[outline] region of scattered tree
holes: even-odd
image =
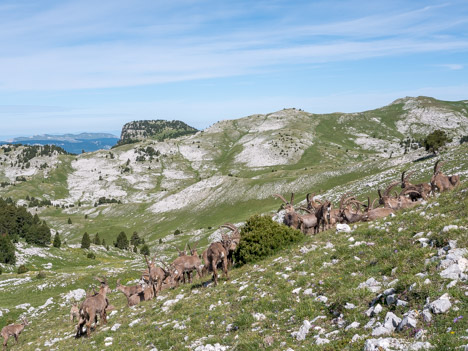
[[[447,143],[452,141],[444,131],[440,130],[435,130],[435,131],[431,133],[424,139],[423,144],[426,150],[432,152],[436,154],[439,149],[443,147]]]
[[[134,231],[131,237],[130,242],[132,245],[137,246],[143,243],[141,239],[136,231]]]
[[[60,248],[61,246],[61,242],[58,231],[55,235],[53,242],[53,246],[57,248]]]
[[[124,249],[128,249],[129,245],[129,242],[126,235],[124,231],[123,231],[121,232],[120,232],[114,245],[116,247],[123,250]]]
[[[101,245],[101,240],[99,236],[99,233],[96,233],[93,239],[93,243],[96,245]]]
[[[147,256],[150,256],[150,250],[147,244],[144,244],[140,250],[140,254]]]
[[[81,248],[84,249],[89,249],[90,247],[91,241],[88,233],[86,231],[83,235],[81,243]]]
[[[68,224],[72,224],[72,222],[71,218],[68,218]]]
[[[17,270],[18,275],[19,274],[22,274],[27,272],[30,270],[24,265],[20,265]]]

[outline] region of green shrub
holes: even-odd
[[[2,267],[0,267],[0,276],[2,273]]]
[[[91,252],[87,254],[87,258],[94,259],[96,258],[94,253]]]
[[[2,263],[14,265],[16,262],[15,251],[15,247],[7,234],[0,234],[0,263]]]
[[[150,254],[150,250],[147,244],[144,244],[140,250],[140,253],[143,255],[149,256]]]
[[[58,248],[62,247],[61,246],[61,242],[58,231],[55,235],[53,243],[53,247]]]
[[[40,271],[36,276],[37,279],[42,279],[46,278],[46,273],[42,271]]]
[[[18,274],[22,274],[27,272],[30,270],[24,265],[20,265],[18,268],[17,272]]]
[[[120,249],[128,249],[129,245],[129,242],[125,233],[124,231],[120,232],[117,238],[117,240],[114,244],[114,246]]]
[[[237,263],[242,264],[256,261],[271,255],[279,250],[288,246],[292,243],[300,241],[304,236],[299,230],[293,229],[273,221],[271,217],[256,215],[248,219],[241,231],[241,239],[238,247],[234,255]]]

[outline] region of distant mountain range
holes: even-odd
[[[71,153],[78,154],[84,152],[82,151],[89,152],[105,149],[109,149],[116,144],[119,139],[117,136],[106,133],[82,133],[78,134],[51,135],[47,134],[43,135],[37,135],[30,137],[18,137],[9,142],[0,142],[0,144],[12,143],[13,144],[22,144],[31,145],[38,144],[42,145],[51,144],[59,146]]]

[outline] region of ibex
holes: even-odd
[[[221,227],[230,229],[232,232],[230,236],[230,237],[233,241],[235,243],[236,247],[238,246],[240,242],[240,237],[241,239],[239,228],[237,228],[234,224],[230,223],[226,223],[222,225],[221,226]],[[228,268],[232,267],[234,259],[233,258],[234,250],[230,250],[228,253]]]
[[[18,338],[22,331],[24,330],[25,326],[29,324],[30,323],[26,320],[28,319],[23,319],[21,324],[11,324],[3,327],[0,334],[4,339],[3,343],[4,349],[6,351],[7,347],[8,340],[10,336],[14,336],[15,338],[16,344],[18,344]]]
[[[292,228],[301,230],[305,234],[309,233],[312,227],[315,233],[318,223],[316,216],[308,209],[300,208],[308,212],[306,215],[301,215],[296,212],[293,205],[294,193],[291,193],[291,200],[289,203],[281,194],[274,194],[274,196],[279,197],[285,204],[284,208],[286,212],[282,223]]]
[[[207,252],[207,258],[209,270],[213,271],[213,280],[216,287],[218,279],[217,270],[218,264],[222,264],[223,273],[226,278],[229,279],[228,274],[228,260],[229,252],[234,252],[238,244],[237,240],[225,235],[220,242],[216,242],[209,245]]]
[[[343,223],[353,223],[361,221],[363,219],[363,215],[360,211],[361,202],[357,201],[354,196],[348,196],[346,199],[345,196],[349,194],[345,194],[340,200],[339,215],[339,221]],[[351,204],[356,206],[356,212],[352,212],[350,208]]]
[[[371,221],[377,219],[386,217],[393,213],[395,211],[391,208],[374,208],[374,204],[377,199],[376,199],[371,203],[369,196],[368,198],[368,203],[366,211],[363,216],[362,220],[365,221]]]
[[[107,324],[106,309],[110,303],[106,297],[106,293],[110,293],[110,289],[108,285],[106,280],[96,277],[95,277],[101,284],[99,292],[95,296],[87,297],[81,306],[79,313],[79,320],[77,328],[77,332],[76,336],[77,338],[83,335],[83,327],[86,323],[86,332],[89,337],[91,329],[91,324],[96,321],[96,318],[99,313],[102,324]]]
[[[195,250],[194,255],[184,256],[180,256],[175,259],[171,265],[173,268],[173,277],[177,287],[180,280],[185,280],[184,274],[187,273],[189,282],[190,284],[192,281],[191,272],[196,270],[199,277],[201,278],[202,274],[201,267],[202,263]]]
[[[134,305],[137,298],[133,296],[137,296],[142,293],[143,293],[143,287],[140,285],[129,286],[125,286],[120,284],[120,279],[118,279],[117,282],[116,289],[120,291],[126,296],[127,300],[127,304],[128,306],[132,306]],[[138,304],[140,300],[140,297],[138,297]]]
[[[415,172],[410,172],[405,176],[406,171],[402,171],[401,182],[401,188],[409,190],[409,189],[417,191],[415,192],[417,193],[411,192],[409,195],[412,201],[416,201],[420,198],[426,200],[430,193],[431,193],[432,189],[431,185],[427,183],[413,184],[409,182],[409,177]]]
[[[434,173],[431,179],[431,187],[433,194],[436,188],[440,192],[451,190],[455,187],[459,185],[460,181],[459,175],[446,176],[440,171],[440,167],[445,163],[440,161],[439,159],[435,164],[434,169]]]
[[[79,309],[77,305],[77,303],[73,303],[73,304],[70,310],[70,321],[72,324],[75,320],[75,318],[78,319],[79,317]]]
[[[142,278],[146,283],[150,284],[156,284],[155,291],[156,296],[162,289],[163,284],[166,279],[170,276],[170,269],[163,262],[159,262],[165,266],[164,268],[155,265],[156,256],[153,259],[151,263],[145,256],[146,261],[148,269],[142,273]]]
[[[419,194],[419,197],[421,197],[420,193],[413,189],[405,189],[398,195],[397,193],[395,197],[390,196],[390,192],[393,187],[397,185],[401,181],[393,181],[387,188],[382,195],[381,191],[382,190],[378,189],[379,199],[379,204],[383,205],[386,208],[390,208],[394,210],[411,207],[416,205],[417,203],[413,202],[410,198],[406,197],[405,195],[413,193],[414,194]]]

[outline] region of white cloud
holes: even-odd
[[[465,67],[461,64],[440,64],[435,66],[446,68],[450,70],[461,70]]]

